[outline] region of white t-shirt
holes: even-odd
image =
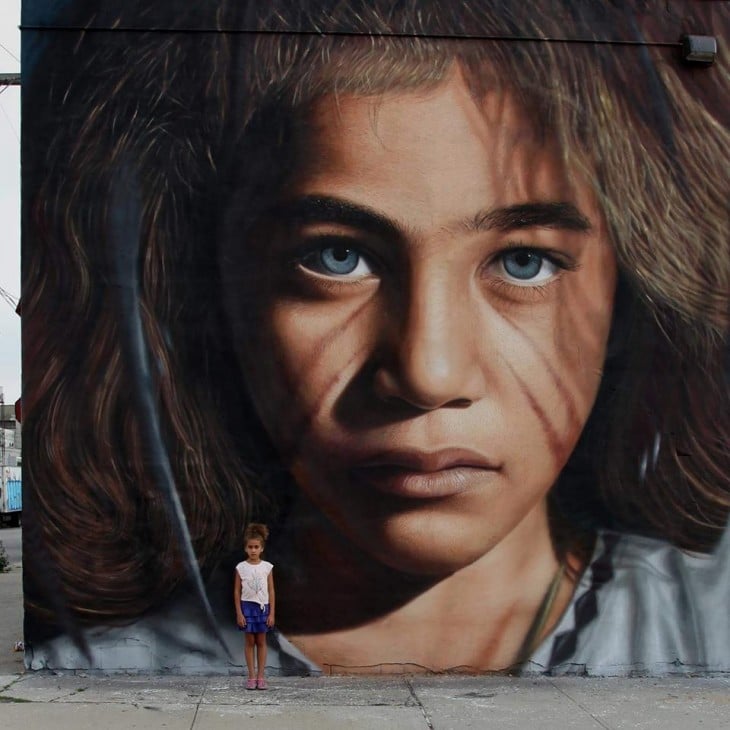
[[[268,577],[274,567],[272,563],[262,560],[256,564],[252,564],[247,561],[241,562],[235,567],[241,579],[242,588],[241,595],[241,601],[249,601],[258,602],[262,608],[269,603],[268,582]]]

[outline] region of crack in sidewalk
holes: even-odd
[[[0,688],[0,692],[4,692],[13,686],[23,678],[23,675],[18,675],[11,681],[7,684],[1,687]]]

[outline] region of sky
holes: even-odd
[[[0,87],[0,287],[17,299],[20,292],[20,87]],[[3,388],[5,403],[11,403],[21,396],[20,332],[20,319],[9,304],[0,296],[0,384]],[[0,73],[20,73],[20,0],[0,0]]]

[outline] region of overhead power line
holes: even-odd
[[[485,40],[516,42],[568,43],[611,45],[681,47],[681,40],[655,40],[651,41],[631,39],[611,38],[598,39],[594,38],[579,38],[481,34],[451,34],[422,32],[370,31],[288,29],[284,30],[255,28],[172,27],[160,26],[149,27],[132,25],[128,26],[81,25],[20,25],[20,31],[28,31],[102,33],[144,33],[177,34],[276,35],[332,37],[365,37],[431,40]]]
[[[11,51],[4,45],[0,42],[0,48],[7,52],[9,55],[19,63],[20,63],[20,59]]]
[[[17,311],[18,304],[19,302],[18,298],[13,295],[1,287],[0,288],[0,298],[4,299],[13,309]]]

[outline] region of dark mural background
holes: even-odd
[[[620,674],[730,671],[730,546],[724,531],[730,504],[727,363],[729,282],[726,3],[690,2],[199,2],[26,2],[23,7],[23,294],[26,661],[29,667],[236,673],[245,662],[233,602],[233,568],[243,557],[243,530],[253,519],[271,528],[264,556],[276,566],[276,628],[268,636],[270,673],[480,671]],[[721,50],[708,68],[681,61],[678,41],[683,32],[716,36]]]

